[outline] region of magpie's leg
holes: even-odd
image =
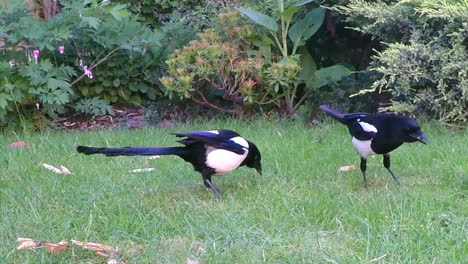
[[[363,177],[366,189],[367,187],[368,189],[368,183],[366,177],[367,161],[365,158],[361,157],[361,160],[360,167]]]
[[[400,181],[398,179],[391,170],[390,167],[391,164],[390,159],[390,155],[388,154],[384,154],[383,157],[383,161],[384,167],[388,170],[392,177],[395,182],[399,185],[401,185]]]
[[[221,195],[218,189],[213,185],[211,181],[211,177],[214,173],[214,171],[210,169],[204,169],[202,173],[203,180],[206,187],[211,189],[214,193],[217,199],[222,199]]]

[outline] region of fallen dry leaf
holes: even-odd
[[[72,240],[72,243],[70,245],[65,239],[57,243],[40,240],[35,240],[28,238],[16,238],[19,244],[17,248],[18,250],[23,249],[29,249],[41,247],[45,245],[50,253],[56,253],[67,250],[70,246],[77,246],[82,247],[86,249],[94,251],[97,254],[104,257],[109,258],[112,256],[118,255],[118,252],[116,251],[110,246],[102,244],[90,242],[83,242],[75,240]],[[123,262],[119,262],[114,259],[110,259],[109,263],[123,264]]]
[[[342,172],[346,172],[352,170],[353,170],[357,167],[354,165],[346,165],[348,166],[343,166],[339,168],[339,171]]]
[[[61,165],[61,167],[60,165],[63,174],[72,174],[70,170],[67,168]]]
[[[109,258],[110,256],[110,254],[105,253],[101,251],[97,251],[95,252],[98,256],[99,255],[103,257]]]
[[[104,257],[110,257],[110,254],[114,252],[114,249],[110,246],[102,244],[90,242],[83,242],[75,240],[72,240],[72,245],[76,246],[80,246],[86,249],[88,249],[96,252],[96,254],[97,254]]]
[[[137,169],[129,170],[129,172],[134,173],[149,172],[153,171],[156,169],[154,168],[144,168],[142,169]]]
[[[37,248],[40,247],[41,243],[41,241],[34,240],[29,238],[17,238],[17,241],[19,244],[17,248],[18,250],[25,249]]]
[[[187,260],[186,264],[199,264],[199,261],[195,260],[191,260],[190,258],[187,258]]]
[[[67,249],[69,246],[68,242],[65,240],[63,240],[57,243],[46,242],[45,245],[48,249],[50,253],[56,253],[67,250]]]
[[[47,169],[55,173],[60,174],[71,174],[70,170],[67,168],[63,166],[62,165],[60,169],[54,166],[47,164],[43,163],[42,165]]]
[[[15,148],[25,148],[29,147],[29,144],[23,141],[15,141],[17,142],[12,142],[10,145],[10,147]]]

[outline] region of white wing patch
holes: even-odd
[[[378,131],[375,126],[372,125],[368,123],[361,121],[358,118],[358,122],[359,124],[365,132],[372,132],[377,133]]]
[[[230,140],[238,144],[247,149],[248,149],[249,146],[247,141],[243,138],[239,136],[235,137],[230,139]]]
[[[213,134],[215,134],[219,135],[219,131],[217,130],[213,130],[209,131],[205,131]]]

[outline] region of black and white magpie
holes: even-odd
[[[377,114],[359,113],[344,114],[337,110],[327,105],[321,105],[320,108],[336,120],[346,125],[352,137],[352,143],[361,156],[360,168],[363,176],[366,189],[368,185],[366,178],[367,160],[368,155],[372,155],[383,154],[383,165],[390,173],[395,182],[401,184],[390,168],[390,157],[389,153],[407,141],[409,143],[418,141],[427,144],[428,140],[427,136],[423,133],[417,121],[414,119],[398,115],[381,113]]]
[[[213,184],[211,179],[212,175],[229,173],[242,166],[254,168],[261,174],[261,155],[259,150],[256,145],[240,136],[238,133],[230,130],[220,129],[221,130],[203,131],[195,131],[183,133],[171,133],[177,137],[185,138],[177,141],[185,146],[177,147],[139,147],[107,148],[78,146],[77,151],[86,155],[95,154],[103,154],[107,156],[129,156],[152,155],[176,155],[193,165],[194,169],[202,174],[204,185],[212,190],[217,198],[221,199],[220,192]]]

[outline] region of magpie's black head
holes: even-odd
[[[420,127],[418,122],[414,119],[404,117],[401,121],[400,125],[402,130],[401,131],[403,138],[405,142],[414,142],[418,141],[424,144],[427,144],[429,140],[425,134],[422,131]]]
[[[244,162],[244,165],[248,166],[248,167],[256,169],[260,174],[262,173],[261,162],[261,155],[259,150],[256,146],[256,145],[249,141],[248,140],[249,146],[249,152]]]

